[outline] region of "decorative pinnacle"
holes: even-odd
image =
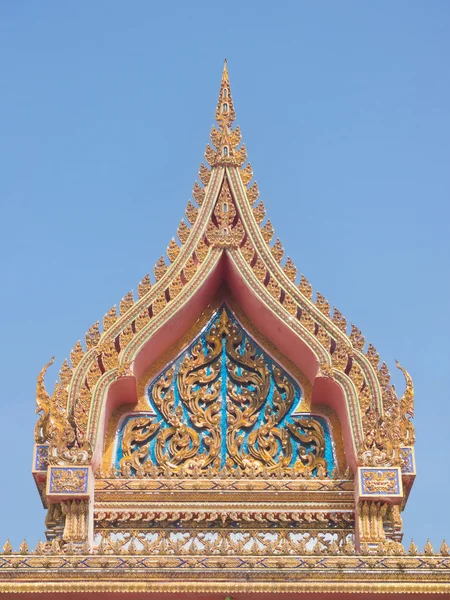
[[[222,132],[224,132],[227,127],[230,128],[235,119],[235,114],[230,85],[226,59],[225,58],[218,101],[215,118]]]
[[[235,113],[230,84],[226,60],[225,59],[215,117],[218,125],[218,130],[213,126],[210,136],[214,148],[207,146],[205,156],[211,167],[216,166],[235,166],[242,167],[247,157],[244,144],[239,149],[238,147],[241,141],[241,136],[239,127],[233,130],[231,128],[235,118]]]

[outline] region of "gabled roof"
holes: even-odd
[[[206,147],[205,156],[209,166],[201,165],[192,195],[177,231],[178,240],[172,239],[167,248],[167,259],[161,255],[154,268],[154,280],[146,274],[138,286],[137,298],[131,291],[105,314],[102,325],[97,321],[85,335],[85,347],[78,341],[60,370],[60,380],[50,398],[42,382],[48,365],[41,371],[37,386],[37,410],[40,414],[35,436],[37,442],[50,441],[50,461],[57,464],[69,462],[89,463],[95,457],[108,395],[114,397],[113,387],[119,384],[133,396],[135,380],[157,356],[163,346],[174,342],[181,331],[195,320],[224,280],[249,317],[290,358],[296,361],[313,385],[313,401],[331,403],[337,410],[344,427],[348,459],[351,465],[387,466],[401,464],[400,447],[414,445],[414,431],[410,419],[413,414],[413,383],[407,372],[398,365],[405,375],[407,385],[405,395],[399,401],[390,382],[389,370],[372,345],[367,345],[361,331],[353,324],[349,332],[346,318],[318,292],[313,296],[312,286],[302,274],[298,278],[296,266],[291,258],[284,259],[284,249],[266,215],[253,174],[238,126],[234,130],[235,111],[227,68],[225,62],[216,111],[217,127],[211,128],[211,144]]]

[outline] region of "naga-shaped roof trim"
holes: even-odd
[[[274,231],[262,201],[258,202],[259,192],[256,182],[252,183],[253,173],[238,127],[232,129],[235,113],[227,66],[225,61],[216,111],[217,127],[211,129],[211,145],[207,145],[205,155],[209,168],[202,163],[192,194],[194,201],[189,201],[177,231],[178,239],[172,238],[167,248],[168,263],[162,255],[154,267],[154,283],[147,273],[139,284],[137,298],[129,291],[120,302],[119,310],[114,306],[104,315],[102,331],[98,320],[85,335],[85,348],[78,341],[60,370],[60,379],[50,397],[44,388],[44,375],[50,363],[43,368],[37,382],[37,411],[40,415],[35,434],[36,442],[50,444],[49,462],[56,464],[71,462],[87,463],[93,458],[91,448],[98,443],[99,422],[108,389],[119,380],[129,381],[140,369],[140,355],[176,316],[186,314],[191,302],[206,303],[223,276],[223,260],[226,260],[227,280],[239,281],[246,292],[239,297],[246,311],[258,305],[258,311],[279,323],[290,336],[286,347],[305,349],[310,359],[302,366],[309,379],[314,382],[319,394],[322,388],[328,395],[334,384],[344,399],[357,464],[374,466],[400,464],[400,447],[414,445],[414,430],[410,419],[413,415],[413,383],[407,372],[398,365],[405,375],[407,387],[404,396],[399,400],[390,381],[389,370],[372,345],[365,346],[365,338],[355,325],[347,332],[347,320],[318,291],[313,298],[312,286],[302,274],[298,280],[296,266],[289,256],[283,263],[284,250],[279,238],[273,241]]]

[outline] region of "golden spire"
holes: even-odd
[[[210,166],[236,166],[241,167],[244,163],[246,159],[246,152],[244,144],[238,150],[237,146],[241,143],[241,135],[239,127],[233,130],[231,128],[235,118],[235,112],[226,60],[225,59],[223,69],[218,101],[215,116],[218,127],[218,130],[213,126],[210,137],[215,149],[208,145],[205,154],[207,160]]]

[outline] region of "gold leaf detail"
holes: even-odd
[[[335,369],[342,371],[344,371],[348,363],[348,354],[346,346],[338,340],[336,342],[336,346],[334,351],[331,355],[332,364]]]
[[[369,344],[366,354],[367,357],[372,366],[377,370],[378,369],[379,361],[379,355],[376,350],[374,346],[371,344]]]
[[[85,341],[87,350],[91,349],[97,345],[100,338],[99,326],[99,322],[96,322],[88,331],[85,336]]]
[[[166,264],[163,256],[161,256],[159,260],[157,262],[154,268],[154,272],[156,281],[162,280],[161,279],[167,271],[167,266]]]
[[[297,273],[297,269],[291,258],[288,257],[286,261],[285,265],[283,268],[283,270],[287,277],[293,282],[295,282],[296,275]]]
[[[72,376],[72,370],[69,365],[69,364],[66,358],[62,364],[59,374],[60,383],[66,388],[69,384],[71,380]]]
[[[150,317],[148,308],[144,308],[139,314],[135,320],[135,328],[137,332],[142,330],[150,321]]]
[[[346,331],[347,323],[345,318],[338,309],[334,308],[333,315],[332,319],[334,324],[344,333],[346,333]]]
[[[191,256],[186,263],[186,264],[183,269],[183,273],[186,280],[187,281],[188,281],[192,278],[195,273],[197,269],[196,264]]]
[[[271,248],[271,252],[273,256],[278,263],[280,263],[284,255],[284,249],[282,245],[280,240],[277,238],[274,244]]]
[[[308,299],[312,299],[313,290],[311,285],[307,279],[303,274],[301,274],[301,278],[298,287],[301,293]]]
[[[198,214],[198,209],[189,201],[186,208],[185,213],[188,220],[192,226],[195,222],[197,218]]]
[[[259,190],[258,186],[256,182],[255,182],[246,190],[246,194],[249,201],[252,206],[254,205],[259,196]]]
[[[241,142],[242,136],[239,125],[229,134],[229,139],[231,147],[235,149],[239,144]]]
[[[207,186],[210,180],[211,176],[211,171],[202,163],[200,166],[198,175],[200,180],[204,186]]]
[[[178,227],[177,234],[179,239],[182,244],[185,244],[189,236],[190,230],[190,229],[184,221],[182,219]]]
[[[153,314],[154,316],[160,313],[167,303],[165,295],[165,293],[162,293],[157,297],[153,303],[152,308]]]
[[[330,317],[330,306],[328,302],[323,295],[318,292],[317,291],[316,298],[316,305],[319,310],[326,316]]]
[[[280,287],[278,283],[272,278],[271,278],[267,284],[267,288],[269,292],[276,300],[280,300]]]
[[[286,310],[293,316],[297,316],[297,305],[293,298],[289,294],[285,293],[285,296],[283,301],[283,305]]]
[[[247,158],[247,153],[245,145],[243,144],[239,149],[235,151],[234,157],[234,161],[237,166],[242,166],[245,162]]]
[[[250,263],[254,257],[255,251],[252,245],[248,239],[247,239],[241,250],[244,257],[247,262]]]
[[[360,351],[362,351],[364,347],[365,343],[365,339],[361,332],[356,326],[352,324],[351,327],[350,339],[354,348]]]
[[[113,306],[105,315],[103,319],[103,331],[105,332],[109,330],[117,320],[116,307],[117,306]]]
[[[134,300],[132,291],[129,291],[123,298],[120,303],[120,315],[124,315],[125,314],[132,308],[134,304]]]
[[[118,354],[115,345],[114,341],[109,341],[103,345],[102,344],[101,351],[101,361],[106,372],[117,367],[118,363]]]
[[[390,380],[390,374],[387,365],[383,362],[380,368],[377,373],[378,379],[379,382],[382,389],[387,388],[389,384]]]
[[[84,351],[80,341],[78,341],[75,345],[70,354],[70,358],[72,366],[75,369],[78,365],[82,359],[84,355]]]
[[[90,390],[92,390],[100,377],[102,374],[102,372],[99,366],[97,359],[91,364],[91,365],[88,372],[86,377],[88,385]]]
[[[205,243],[203,239],[200,239],[196,247],[195,252],[196,256],[200,263],[202,263],[206,257],[208,253],[208,248]]]
[[[261,229],[261,231],[263,238],[268,245],[271,241],[273,237],[274,233],[274,229],[270,219],[269,219]]]
[[[219,148],[221,144],[222,133],[213,126],[212,127],[210,134],[210,138],[212,143],[215,147],[215,148]]]
[[[315,334],[315,322],[311,315],[306,311],[303,308],[302,311],[300,321],[303,326],[311,333]]]
[[[258,205],[251,210],[253,210],[253,214],[257,223],[260,224],[263,220],[266,214],[266,210],[263,202],[261,200]]]
[[[151,288],[151,284],[150,275],[146,274],[138,285],[138,298],[140,299],[144,297]]]
[[[179,254],[180,250],[180,249],[176,242],[174,238],[172,238],[167,248],[167,254],[169,259],[171,263],[173,263]]]
[[[192,193],[194,199],[199,206],[201,206],[204,200],[205,196],[205,190],[196,182],[195,181]]]
[[[170,284],[169,289],[170,298],[173,299],[179,294],[183,287],[181,279],[179,275],[177,275]]]
[[[244,168],[240,170],[240,175],[244,186],[247,186],[250,182],[253,176],[253,171],[250,163],[247,163],[247,164]]]
[[[316,336],[319,341],[326,350],[329,351],[330,347],[330,342],[331,338],[327,332],[320,324],[317,330]]]
[[[126,326],[124,330],[120,333],[119,339],[120,345],[120,350],[123,351],[132,339],[133,337],[133,330],[131,324]]]
[[[258,258],[255,263],[256,264],[252,267],[258,280],[264,283],[266,276],[267,273],[266,268],[262,261]]]
[[[208,144],[205,151],[205,156],[206,160],[211,167],[215,164],[216,156],[216,151]]]

